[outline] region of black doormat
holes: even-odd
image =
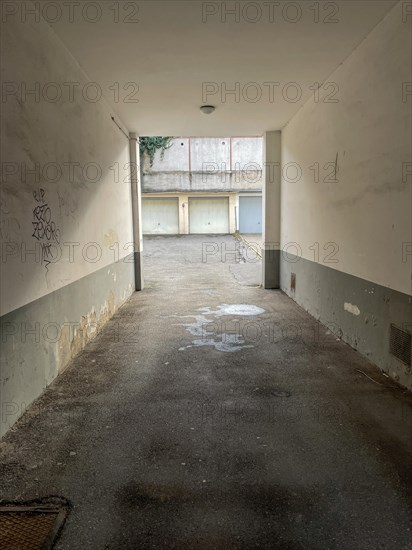
[[[20,502],[0,501],[0,550],[51,550],[60,534],[69,511],[71,507],[69,501],[61,497],[48,497],[43,499]]]

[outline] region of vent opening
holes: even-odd
[[[400,328],[393,324],[390,324],[390,353],[399,360],[408,366],[411,366],[411,354],[412,334],[407,331]]]

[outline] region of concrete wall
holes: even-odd
[[[15,421],[24,409],[49,384],[133,291],[133,247],[129,168],[129,142],[111,120],[111,113],[103,98],[96,99],[96,89],[48,25],[31,17],[22,23],[16,16],[2,27],[2,63],[4,83],[2,102],[2,191],[1,228],[2,250],[1,275],[1,317],[2,347],[1,370],[1,434]]]
[[[410,25],[402,20],[402,3],[399,3],[327,80],[337,84],[336,102],[327,102],[331,90],[321,91],[318,101],[309,100],[282,131],[282,142],[281,243],[283,251],[281,263],[281,288],[315,316],[328,324],[349,343],[406,386],[412,387],[411,368],[389,354],[389,336],[390,322],[407,329],[411,329],[411,239],[411,111],[412,95],[404,92],[411,89]],[[291,289],[291,273],[296,273],[296,290]]]
[[[262,187],[262,173],[263,139],[259,137],[224,137],[220,138],[175,138],[171,147],[165,151],[163,159],[159,150],[156,154],[151,168],[149,158],[145,154],[142,187],[145,193],[161,192],[234,191],[259,191]]]
[[[162,172],[147,174],[143,175],[143,193],[149,193],[188,192],[190,193],[199,192],[227,192],[250,191],[260,192],[262,188],[262,172],[238,172],[194,173],[184,172],[180,173],[172,172]]]

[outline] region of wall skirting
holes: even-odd
[[[276,289],[280,288],[280,256],[281,252],[279,250],[267,249],[263,247],[261,248],[262,266],[262,284],[263,288],[268,289]]]
[[[412,333],[412,297],[408,295],[337,270],[330,266],[288,254],[288,260],[282,253],[280,263],[280,273],[281,289],[307,311],[342,339],[402,385],[412,390],[412,368],[389,353],[389,336],[391,323],[407,331]],[[296,290],[291,289],[291,273],[296,274]]]
[[[1,409],[0,438],[16,422],[23,412],[65,368],[69,363],[99,331],[115,312],[118,307],[126,301],[135,290],[135,280],[134,253],[123,259],[98,270],[9,313],[0,317],[1,337],[1,369],[0,373],[1,395]]]

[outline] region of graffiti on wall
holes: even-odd
[[[32,192],[36,205],[33,210],[33,222],[32,220],[33,230],[32,236],[36,239],[39,244],[41,253],[41,263],[45,268],[47,272],[49,265],[55,257],[54,252],[59,248],[60,240],[60,231],[55,222],[53,221],[51,209],[46,200],[44,189],[41,188]]]

